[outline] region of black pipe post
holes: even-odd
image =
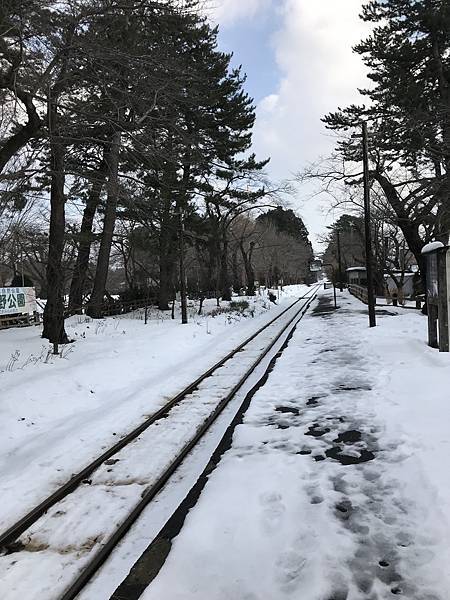
[[[343,279],[342,270],[341,255],[340,234],[340,230],[338,229],[336,230],[337,238],[338,262],[339,274],[339,286],[340,292],[343,292]]]
[[[376,327],[375,304],[375,298],[373,280],[372,255],[370,221],[370,192],[369,169],[368,146],[368,140],[367,123],[363,121],[362,128],[363,150],[364,189],[364,206],[365,228],[366,271],[367,277],[368,306],[369,320],[369,327]]]

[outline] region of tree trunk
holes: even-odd
[[[440,204],[437,217],[438,237],[445,244],[449,244],[450,224],[450,75],[443,54],[444,50],[440,48],[439,41],[435,31],[432,33],[432,41],[433,55],[439,86],[439,92],[441,103],[438,113],[440,119],[442,132],[442,147],[443,145],[442,157],[445,171],[440,191],[437,193],[440,197]]]
[[[418,265],[424,291],[426,288],[426,274],[424,257],[421,253],[424,244],[420,236],[417,225],[411,222],[399,196],[397,191],[388,178],[376,172],[371,174],[380,185],[389,203],[396,215],[397,219],[397,223],[402,232],[410,250],[413,254]]]
[[[81,311],[83,294],[89,262],[90,251],[93,238],[93,224],[95,216],[100,200],[101,194],[105,181],[107,173],[107,158],[105,154],[96,174],[96,178],[92,184],[90,192],[87,199],[80,228],[78,252],[76,261],[73,272],[69,297],[69,311],[76,313]]]
[[[167,253],[165,254],[161,254],[160,259],[160,281],[158,305],[159,309],[165,311],[170,310],[169,303],[173,298],[174,263],[173,256]]]
[[[179,273],[180,283],[181,305],[182,324],[188,324],[187,309],[187,294],[186,275],[184,249],[184,227],[183,214],[181,209],[179,209],[179,215],[178,237],[179,245]]]
[[[214,291],[218,292],[218,275],[217,271],[218,261],[218,252],[217,247],[218,245],[216,237],[210,236],[208,239],[207,253],[208,257],[207,264],[207,270],[205,286],[207,291]]]
[[[116,132],[113,136],[111,142],[111,148],[108,155],[107,164],[108,179],[107,184],[107,196],[101,241],[99,250],[93,290],[88,305],[87,314],[95,319],[101,317],[107,279],[112,242],[116,219],[119,190],[118,172],[119,166],[119,157],[121,138],[120,132]]]
[[[221,299],[227,301],[231,301],[231,288],[229,279],[228,260],[228,241],[224,233],[222,241],[222,246],[220,256],[220,279]]]
[[[172,299],[173,293],[173,284],[175,267],[176,249],[176,244],[175,223],[173,215],[171,215],[171,200],[164,197],[164,205],[159,238],[159,290],[158,305],[159,309],[164,311],[170,310],[169,303]]]
[[[252,257],[254,246],[254,242],[250,242],[250,248],[247,254],[245,250],[243,242],[241,242],[240,245],[241,252],[243,259],[247,282],[247,296],[255,296],[255,277],[254,270],[252,264]]]
[[[2,172],[10,159],[34,137],[40,129],[42,122],[35,108],[30,94],[21,90],[13,90],[25,107],[28,119],[26,124],[19,127],[18,131],[7,139],[0,147],[0,172]]]
[[[434,198],[438,200],[438,208],[435,223],[435,238],[446,245],[449,243],[450,225],[450,165],[448,165],[447,169],[444,169],[444,173],[441,174],[441,183],[438,190],[435,195]]]
[[[232,260],[233,285],[233,289],[237,294],[242,287],[242,283],[240,273],[238,258],[238,250],[236,247],[233,251]]]
[[[51,181],[50,204],[49,248],[46,273],[47,279],[47,300],[43,316],[43,330],[42,337],[48,339],[52,344],[68,343],[68,338],[64,326],[64,307],[63,294],[64,279],[62,269],[62,259],[64,247],[65,227],[65,209],[64,186],[65,179],[64,168],[64,157],[65,151],[62,139],[58,133],[58,120],[57,97],[49,97],[49,108],[48,112],[49,120]]]

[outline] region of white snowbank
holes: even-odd
[[[2,500],[0,531],[5,528],[50,492],[144,419],[263,324],[271,319],[298,295],[308,290],[307,286],[293,286],[281,294],[280,306],[275,306],[262,297],[249,298],[250,307],[243,316],[234,313],[197,317],[195,306],[190,309],[190,323],[182,326],[178,320],[153,309],[150,322],[144,326],[143,312],[93,321],[84,317],[71,317],[66,323],[68,334],[76,343],[63,347],[62,358],[49,355],[49,344],[40,338],[41,329],[36,327],[0,331],[0,383],[2,392],[0,402],[0,496]],[[205,314],[216,309],[216,300],[207,300],[204,306]]]
[[[435,241],[427,244],[422,248],[421,253],[424,254],[428,253],[433,251],[444,247],[443,243],[439,241]]]

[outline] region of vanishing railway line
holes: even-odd
[[[297,300],[212,367],[145,421],[79,472],[0,536],[0,547],[4,550],[0,561],[0,573],[7,576],[27,564],[27,576],[33,576],[28,557],[41,555],[53,565],[55,553],[60,559],[60,564],[55,567],[60,574],[58,586],[45,594],[45,599],[72,600],[77,596],[127,533],[143,511],[166,485],[179,467],[280,339],[294,330],[316,296],[320,286],[315,286],[308,294]],[[100,509],[97,521],[89,511],[92,506]],[[84,521],[95,524],[85,526]]]

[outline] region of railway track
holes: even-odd
[[[165,486],[179,467],[283,335],[294,329],[316,296],[320,286],[316,286],[305,296],[297,300],[212,367],[139,426],[79,472],[0,536],[0,546],[4,549],[0,563],[0,574],[14,582],[14,570],[26,566],[28,577],[39,560],[46,562],[60,574],[61,585],[49,593],[32,597],[59,600],[73,600],[90,580],[145,509]],[[70,582],[65,581],[65,574],[72,571]],[[23,595],[18,588],[15,598]],[[60,559],[55,566],[55,553]]]

